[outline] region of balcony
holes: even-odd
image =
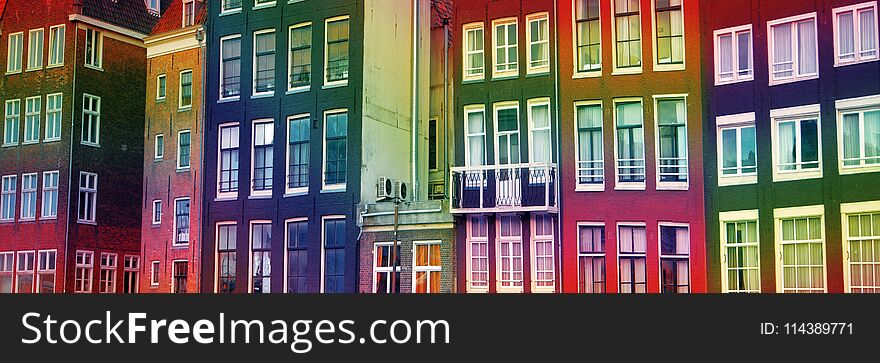
[[[557,193],[556,195],[557,168],[555,164],[536,163],[532,164],[519,164],[459,167],[451,168],[451,213],[461,213],[504,212],[536,211],[557,212]]]

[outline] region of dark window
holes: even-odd
[[[271,272],[271,223],[257,223],[252,225],[252,266],[253,272],[252,276],[253,280],[252,293],[271,293],[271,282],[270,278]]]
[[[577,71],[595,71],[601,69],[601,50],[600,39],[601,41],[599,6],[599,0],[576,0],[576,7],[577,57]]]
[[[348,79],[349,63],[349,19],[332,21],[327,23],[327,32],[326,36],[327,42],[327,59],[326,82],[343,81]]]
[[[180,76],[180,101],[179,108],[184,108],[191,107],[192,105],[193,86],[192,71],[188,71],[186,72],[182,72]]]
[[[236,258],[237,236],[237,226],[233,224],[231,225],[218,225],[218,235],[218,284],[217,288],[219,293],[230,293],[235,291],[236,279]]]
[[[683,35],[682,0],[656,0],[655,5],[656,5],[657,59],[658,64],[679,64],[683,63],[684,51]]]
[[[255,85],[254,93],[264,93],[273,92],[275,87],[275,32],[274,31],[254,35],[254,40],[255,54],[254,52],[255,75],[254,79]]]
[[[303,117],[289,120],[289,135],[288,158],[289,162],[288,171],[288,188],[299,188],[308,186],[309,152],[309,145],[310,121],[309,117]]]
[[[429,168],[433,170],[438,169],[437,146],[438,131],[437,124],[437,120],[429,120],[428,149],[428,158]]]
[[[639,0],[615,0],[615,32],[616,40],[617,68],[636,67],[641,66],[641,38],[639,8]]]
[[[174,293],[187,293],[187,285],[188,261],[175,261],[173,267],[173,279],[174,283],[173,290]]]
[[[190,234],[190,199],[182,199],[175,201],[175,244],[185,244],[189,242]]]
[[[238,190],[239,154],[239,128],[236,124],[235,126],[220,127],[220,164],[219,187],[219,192],[234,192]]]
[[[260,122],[254,124],[254,133],[253,138],[254,142],[253,181],[253,190],[271,190],[273,185],[273,152],[274,126],[274,122]]]
[[[312,28],[310,24],[303,26],[295,27],[290,30],[290,72],[289,89],[306,86],[310,85],[311,65],[311,48]]]
[[[241,71],[241,37],[237,38],[222,40],[221,45],[222,60],[221,61],[222,81],[221,88],[221,97],[235,97],[240,95]],[[240,6],[240,0],[238,0]]]
[[[661,248],[660,255],[662,290],[665,293],[685,293],[690,292],[689,287],[689,231],[687,227],[660,226],[660,238]]]
[[[345,291],[345,259],[346,223],[345,219],[329,219],[324,221],[324,293],[341,293]]]
[[[579,283],[579,291],[583,293],[604,293],[606,280],[605,267],[605,235],[604,226],[578,226],[579,238],[579,272],[580,276]]]
[[[326,156],[325,175],[325,185],[344,184],[346,180],[347,142],[347,113],[337,113],[326,115],[326,148],[325,152]]]
[[[298,221],[287,223],[287,235],[288,259],[287,284],[289,293],[303,293],[308,292],[307,285],[307,265],[308,245],[307,243],[308,221]]]
[[[188,168],[190,165],[191,143],[191,134],[189,131],[179,132],[178,159],[178,168]]]

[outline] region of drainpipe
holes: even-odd
[[[74,136],[75,112],[71,112],[71,122],[69,134],[70,142],[69,144],[68,177],[65,230],[64,273],[64,278],[62,284],[62,293],[66,292],[68,273],[69,240],[70,236],[69,232],[71,221],[70,217],[71,205],[71,196],[73,185],[73,158]],[[78,47],[78,30],[75,22],[74,24],[74,56],[72,65],[73,71],[73,76],[71,100],[72,105],[76,105],[76,90],[77,76],[76,78]]]
[[[444,34],[444,49],[443,76],[444,84],[443,88],[444,92],[444,98],[443,105],[445,137],[444,138],[444,159],[445,163],[444,174],[444,179],[448,178],[450,169],[449,140],[452,134],[450,130],[449,117],[449,77],[448,73],[449,37],[449,18],[443,18]],[[444,194],[445,198],[450,198],[451,179],[444,182]]]
[[[411,170],[412,172],[411,179],[413,183],[413,201],[418,201],[420,198],[420,184],[418,178],[419,171],[418,168],[418,141],[419,109],[419,40],[420,36],[419,13],[419,0],[413,0],[413,23],[414,33],[413,31],[412,56],[413,61],[412,72],[412,100],[411,143]]]
[[[202,162],[202,166],[206,165],[205,154],[206,129],[205,125],[208,119],[205,114],[206,106],[206,61],[205,57],[206,37],[206,29],[204,22],[197,31],[196,38],[199,44],[199,61],[201,68],[201,78],[200,94],[201,100],[199,113],[201,121],[197,118],[195,122],[199,122],[198,128],[201,134],[200,137],[201,141],[199,158]],[[192,259],[194,260],[193,267],[197,283],[195,291],[202,291],[202,276],[201,272],[203,235],[206,229],[203,226],[198,233],[199,238],[196,242],[197,246],[191,253]],[[198,189],[200,197],[200,215],[203,215],[204,207],[204,190],[202,181],[204,178],[204,168],[196,177],[194,188]]]
[[[557,271],[559,283],[556,291],[561,293],[563,284],[562,262],[563,256],[562,238],[561,237],[563,230],[563,219],[561,218],[562,204],[562,200],[560,196],[560,176],[561,154],[560,150],[561,136],[560,125],[561,127],[559,107],[560,103],[559,94],[559,84],[560,80],[559,73],[558,48],[559,50],[558,29],[558,13],[557,8],[558,4],[554,0],[553,4],[554,58],[554,87],[556,132],[556,146],[555,151],[557,163],[556,175],[555,192],[557,207],[558,233],[556,244],[559,258],[557,264]]]

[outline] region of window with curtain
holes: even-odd
[[[464,66],[464,80],[483,79],[485,70],[484,39],[484,34],[483,23],[466,25],[464,30],[465,34],[464,39],[465,40],[466,58]]]
[[[190,198],[183,198],[175,201],[175,237],[174,244],[187,244],[190,239]]]
[[[659,229],[660,235],[660,247],[661,287],[663,293],[686,293],[690,292],[690,276],[689,272],[690,242],[689,228],[685,226],[671,226],[661,225]]]
[[[289,56],[290,68],[288,89],[291,90],[309,86],[311,77],[311,58],[312,28],[311,23],[293,25],[290,29],[289,38],[290,53]]]
[[[324,219],[324,239],[323,243],[324,253],[324,259],[322,268],[323,288],[323,292],[328,293],[340,293],[345,292],[345,263],[346,219]]]
[[[835,39],[837,51],[835,64],[842,65],[874,60],[878,60],[877,9],[876,1],[834,9],[835,17]]]
[[[498,164],[504,165],[511,164],[520,164],[520,158],[519,117],[519,110],[517,106],[503,106],[496,108],[497,136],[498,153],[497,158]]]
[[[488,235],[488,221],[486,216],[473,216],[468,218],[469,227],[468,244],[468,249],[470,261],[469,265],[470,269],[469,274],[469,288],[485,289],[489,287]]]
[[[500,216],[498,219],[500,226],[500,234],[498,250],[500,255],[500,286],[510,288],[521,288],[523,285],[523,268],[522,227],[520,217],[516,216]]]
[[[615,48],[616,46],[616,68],[622,68],[637,67],[641,66],[641,37],[639,7],[639,0],[614,0]]]
[[[550,113],[550,109],[549,100],[546,101],[537,101],[529,104],[530,112],[530,129],[532,146],[530,144],[531,158],[530,163],[552,163],[552,151]]]
[[[14,268],[13,270],[14,262],[14,252],[4,252],[0,254],[0,293],[13,293],[13,279]]]
[[[551,288],[555,285],[554,228],[553,217],[549,214],[535,214],[534,219],[535,228],[534,235],[534,258],[535,264],[534,268],[535,272],[534,276],[536,288]]]
[[[617,143],[617,181],[623,183],[645,183],[645,151],[643,117],[642,106],[641,102],[623,102],[615,104]]]
[[[344,185],[346,181],[347,157],[347,150],[348,118],[346,112],[327,114],[325,117],[325,161],[324,180],[325,186],[336,185]]]
[[[400,293],[400,273],[401,269],[400,262],[400,243],[396,247],[390,243],[384,243],[375,245],[374,256],[374,293]]]
[[[606,289],[605,244],[605,235],[604,226],[600,225],[578,225],[578,257],[579,279],[579,292],[584,293],[604,293]]]
[[[231,293],[235,291],[236,281],[236,260],[237,238],[237,224],[217,224],[217,261],[218,265],[217,278],[217,287],[218,293]]]
[[[646,249],[647,245],[646,236],[646,227],[642,226],[630,226],[622,225],[618,227],[618,246],[620,286],[619,293],[646,293]]]
[[[726,274],[726,286],[722,286],[724,291],[736,293],[760,293],[759,249],[757,225],[757,220],[745,220],[743,221],[724,221],[722,248],[723,274]]]
[[[222,38],[220,42],[221,63],[220,68],[221,72],[220,83],[220,98],[232,98],[240,96],[241,76],[241,38],[239,34],[228,38]]]
[[[17,273],[16,280],[16,293],[34,293],[35,251],[24,251],[22,252],[18,252],[18,260],[16,264],[16,269]],[[111,291],[106,291],[102,289],[102,292],[113,292]],[[103,268],[102,270],[102,277],[103,275]]]
[[[753,79],[752,40],[751,25],[743,26],[715,32],[716,36],[715,42],[717,63],[716,66],[716,84],[749,80]]]
[[[659,182],[676,182],[680,183],[688,181],[688,153],[687,148],[688,144],[686,118],[687,120],[685,99],[659,99],[657,103],[658,137],[659,149],[658,164]]]
[[[783,23],[775,22],[770,22],[771,66],[771,82],[778,81],[794,80],[815,77],[818,73],[818,59],[815,15]]]
[[[478,166],[485,165],[486,161],[486,150],[485,111],[482,108],[476,109],[465,110],[466,116],[467,141],[466,158],[466,162],[468,166]]]
[[[784,219],[780,220],[779,224],[782,230],[780,244],[781,252],[782,292],[787,293],[821,293],[825,291],[824,243],[821,216]]]
[[[427,243],[417,242],[415,245],[415,250],[413,266],[414,293],[441,293],[441,274],[442,270],[441,261],[441,242],[433,242]]]
[[[756,137],[754,124],[725,127],[720,128],[721,140],[721,149],[719,162],[721,165],[721,177],[730,176],[752,175],[757,173],[756,148]]]
[[[495,56],[494,61],[495,65],[494,76],[515,75],[518,69],[518,48],[517,43],[518,39],[517,24],[516,18],[512,20],[508,20],[493,22],[494,32],[494,40]]]
[[[253,223],[251,226],[251,258],[252,280],[251,293],[271,293],[271,250],[272,228],[271,223]]]
[[[777,129],[778,161],[777,167],[779,172],[791,172],[818,169],[820,165],[819,156],[819,141],[818,137],[819,127],[819,121],[814,118],[806,118],[808,119],[785,120],[777,121],[776,125]]]
[[[326,58],[325,83],[344,82],[348,79],[349,73],[349,18],[345,18],[326,22]]]
[[[267,94],[273,94],[275,86],[275,54],[276,50],[275,33],[274,29],[269,31],[254,32],[254,95]]]
[[[232,193],[237,192],[238,188],[239,156],[239,125],[231,125],[229,126],[221,126],[219,134],[220,150],[219,160],[218,193]]]
[[[540,16],[531,17],[528,21],[529,65],[529,72],[545,72],[549,70],[549,54],[550,50],[549,41],[549,21],[547,15],[538,15]]]
[[[307,188],[309,175],[308,171],[309,165],[310,129],[310,119],[308,115],[302,117],[290,118],[288,122],[288,176],[287,189]]]
[[[880,292],[880,213],[871,213],[853,214],[847,215],[846,241],[848,250],[848,266],[850,277],[849,292],[856,293],[875,293]]]
[[[575,5],[576,39],[576,66],[578,72],[591,71],[597,71],[601,69],[601,38],[600,11],[599,0],[576,0]]]
[[[854,168],[872,166],[880,166],[880,109],[865,110],[850,112],[844,112],[841,117],[843,150],[842,161],[844,168]]]
[[[252,191],[264,191],[271,193],[273,184],[274,156],[273,144],[274,136],[274,122],[269,121],[267,122],[254,122],[253,129],[253,167],[252,174],[253,178],[252,187]]]
[[[585,105],[576,105],[577,141],[578,148],[577,157],[577,181],[579,185],[592,185],[604,183],[603,117],[601,104],[587,104]]]
[[[287,230],[287,293],[304,293],[308,292],[307,278],[308,256],[308,221],[304,220],[288,222],[286,226]]]
[[[684,61],[684,45],[682,5],[682,0],[655,0],[656,45],[657,61],[658,64],[682,64]]]

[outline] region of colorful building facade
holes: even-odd
[[[100,1],[94,0],[41,2],[9,0],[2,7],[2,19],[0,95],[4,106],[3,139],[0,148],[0,173],[3,177],[0,206],[0,292],[32,292],[137,293],[140,271],[140,206],[130,202],[141,200],[146,62],[144,39],[158,19],[141,0]]]
[[[877,292],[880,285],[880,259],[877,254],[880,231],[880,148],[880,64],[878,60],[877,1],[761,1],[744,4],[721,1],[701,1],[704,74],[706,85],[706,184],[707,192],[708,283],[710,292]]]

